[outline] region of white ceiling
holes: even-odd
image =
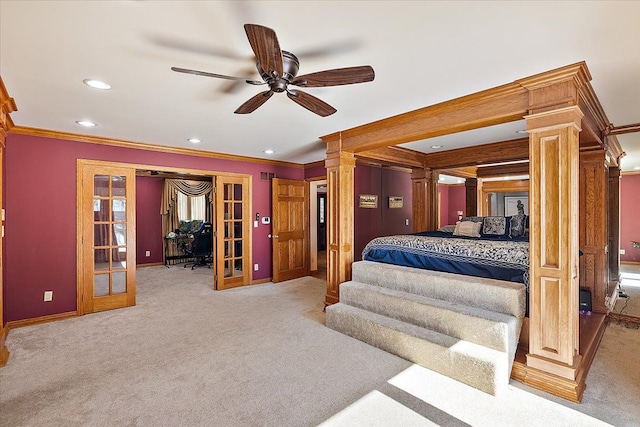
[[[611,122],[616,126],[640,122],[640,1],[505,2],[371,1],[28,1],[0,0],[0,73],[19,110],[11,115],[16,125],[178,147],[303,163],[323,160],[325,151],[320,136],[504,84],[518,79],[584,60],[592,73],[593,86]],[[300,56],[300,74],[357,65],[372,65],[377,75],[372,83],[305,90],[334,106],[338,113],[322,119],[278,93],[251,115],[235,115],[232,111],[263,88],[244,84],[237,93],[221,93],[228,81],[171,72],[171,65],[229,75],[245,75],[243,70],[252,68],[252,52],[242,26],[246,23],[260,24],[275,29],[282,48]],[[515,131],[524,127],[522,122],[406,144],[410,148],[428,152],[516,138]],[[618,137],[628,155],[622,162],[623,171],[640,167],[640,133]],[[81,84],[87,78],[101,79],[113,85],[110,91],[98,91]],[[99,125],[90,129],[78,127],[75,120],[92,119]],[[304,54],[317,48],[331,51],[319,57]],[[192,136],[203,140],[197,146],[186,141]],[[267,147],[276,150],[272,156],[262,153]]]

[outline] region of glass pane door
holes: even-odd
[[[248,190],[249,186],[249,178],[239,177],[228,177],[222,176],[217,178],[217,206],[222,207],[218,211],[217,223],[220,231],[218,235],[218,266],[217,271],[218,279],[216,289],[224,289],[250,283],[250,259],[248,251],[250,223]]]
[[[134,193],[135,171],[131,169],[89,165],[83,166],[82,213],[83,232],[81,237],[83,250],[83,305],[85,313],[135,305],[135,218]]]

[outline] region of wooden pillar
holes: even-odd
[[[465,180],[466,196],[466,205],[465,216],[478,216],[478,178],[468,178]]]
[[[620,184],[621,172],[619,167],[610,167],[608,179],[609,194],[608,233],[608,246],[609,268],[609,280],[611,284],[606,292],[610,297],[615,290],[615,287],[620,279],[620,255],[619,251],[620,245]]]
[[[9,114],[17,109],[13,98],[9,97],[1,77],[0,78],[0,211],[4,212],[3,198],[3,178],[4,174],[3,165],[3,160],[6,137],[9,130],[12,124]],[[5,325],[3,309],[3,265],[4,227],[4,218],[2,218],[2,234],[0,237],[0,367],[6,365],[9,355],[9,353],[5,343],[8,331]]]
[[[580,244],[579,248],[584,253],[580,258],[580,287],[589,289],[591,293],[593,311],[606,314],[607,308],[605,304],[606,292],[608,285],[608,257],[606,251],[608,237],[607,228],[608,198],[608,187],[606,154],[603,150],[581,152],[579,156],[580,174],[579,208]]]
[[[423,169],[414,169],[411,175],[412,183],[412,214],[413,232],[430,231],[436,230],[438,225],[439,208],[438,203],[438,193],[437,186],[439,174],[428,168]]]
[[[525,116],[530,137],[530,212],[532,224],[530,230],[530,309],[529,350],[526,357],[528,366],[575,382],[582,360],[579,354],[578,262],[579,238],[578,221],[579,135],[583,114],[577,105],[553,110],[549,110]],[[577,390],[578,401],[583,390]]]
[[[354,180],[355,158],[353,153],[341,151],[339,133],[338,138],[327,141],[327,157],[325,161],[327,176],[327,206],[328,210],[327,225],[327,291],[325,304],[328,305],[339,302],[339,284],[351,280],[351,265],[354,259]]]

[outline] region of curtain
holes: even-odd
[[[178,201],[178,192],[190,196],[195,197],[204,195],[207,205],[205,222],[212,222],[212,191],[213,187],[212,182],[169,179],[165,179],[163,193],[161,203],[161,213],[163,220],[163,238],[166,238],[169,233],[179,228]],[[173,253],[167,253],[166,255],[172,256],[179,254]],[[167,249],[173,246],[168,244]]]

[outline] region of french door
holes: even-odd
[[[216,289],[221,290],[239,286],[251,284],[251,227],[250,178],[246,176],[232,176],[218,175],[216,179],[216,255]]]
[[[119,167],[113,164],[78,160],[78,314],[83,314],[126,307],[135,305],[136,286],[135,209],[135,169]]]

